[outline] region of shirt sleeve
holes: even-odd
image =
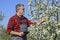
[[[28,28],[31,24],[37,24],[37,22],[32,22],[32,21],[27,19]]]
[[[10,18],[7,26],[7,32],[9,35],[11,31],[14,24],[14,19],[12,18]]]

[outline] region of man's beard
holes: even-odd
[[[25,14],[23,13],[20,15],[23,16]]]

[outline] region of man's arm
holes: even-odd
[[[24,34],[24,32],[19,32],[11,31],[10,34],[13,35],[23,36]]]
[[[31,26],[32,26],[32,24],[36,25],[37,26],[43,23],[44,21],[45,23],[45,18],[42,18],[40,22],[30,22],[32,21],[28,20],[28,25]]]
[[[21,32],[17,32],[12,30],[14,23],[14,19],[12,18],[11,17],[8,23],[7,30],[7,31],[8,34],[15,35],[21,36],[25,33]]]

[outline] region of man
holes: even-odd
[[[32,24],[38,25],[44,22],[45,20],[43,17],[41,22],[32,22],[25,17],[23,16],[24,10],[24,5],[22,4],[17,4],[16,7],[16,14],[10,18],[9,22],[8,23],[7,30],[8,34],[10,34],[12,38],[10,39],[13,40],[27,40],[26,35],[28,31],[27,30],[28,27]]]

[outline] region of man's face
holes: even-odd
[[[18,9],[19,15],[23,15],[24,10],[24,6],[21,6],[19,10]]]

